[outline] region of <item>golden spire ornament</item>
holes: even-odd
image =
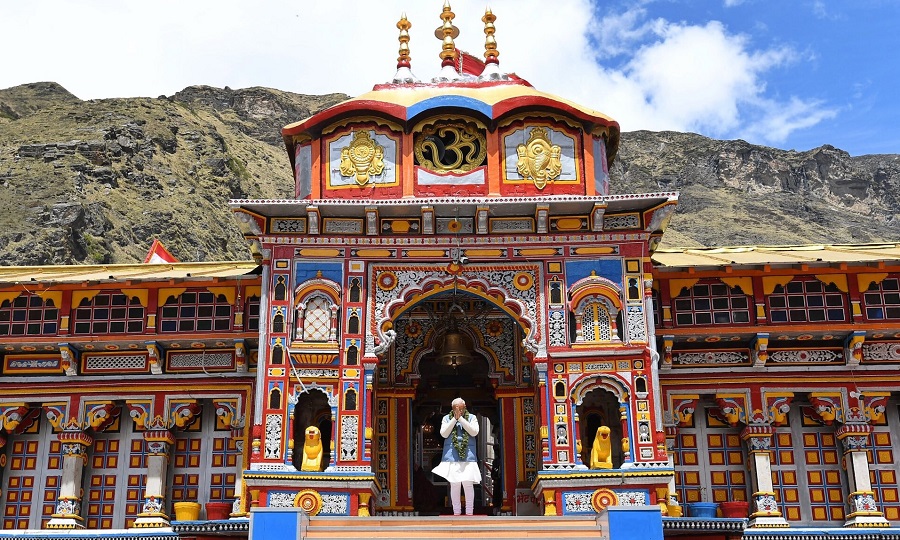
[[[407,19],[404,12],[396,26],[400,31],[398,39],[400,43],[397,67],[397,71],[392,81],[395,84],[409,84],[418,82],[411,70],[411,62],[409,44],[410,38],[408,30],[413,26]]]
[[[509,77],[499,71],[499,65],[497,45],[494,35],[496,30],[494,24],[496,17],[492,12],[490,8],[486,8],[485,15],[480,19],[484,22],[485,44],[485,50],[484,54],[485,62],[485,66],[479,78],[481,80],[507,80]]]
[[[440,17],[443,22],[443,24],[435,30],[435,36],[442,41],[442,50],[438,57],[442,60],[442,68],[437,81],[447,81],[459,79],[459,75],[455,68],[457,52],[454,40],[459,34],[459,29],[451,23],[456,16],[452,11],[449,0],[445,1]]]

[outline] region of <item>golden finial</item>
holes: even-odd
[[[483,17],[485,38],[485,49],[484,56],[486,60],[486,63],[499,63],[498,58],[499,54],[494,36],[495,30],[494,22],[497,18],[492,12],[490,8],[487,8]]]
[[[452,24],[452,21],[456,15],[452,12],[449,0],[445,0],[442,12],[440,17],[443,21],[443,24],[435,30],[435,34],[443,43],[441,52],[439,56],[442,60],[442,67],[448,66],[453,67],[456,54],[456,48],[453,40],[459,35],[459,29]]]
[[[405,13],[403,13],[396,26],[400,31],[398,39],[400,43],[399,50],[399,54],[397,68],[410,67],[410,52],[408,44],[410,37],[408,31],[412,26],[410,22],[408,21]]]
[[[408,21],[405,13],[403,13],[396,26],[400,31],[398,39],[400,43],[399,50],[399,55],[397,61],[397,71],[392,81],[395,84],[406,84],[419,82],[410,70],[411,62],[410,53],[408,43],[410,39],[408,30],[411,28],[412,24]]]

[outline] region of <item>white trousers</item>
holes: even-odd
[[[472,481],[467,481],[463,482],[450,482],[451,500],[454,515],[461,515],[460,487],[464,488],[466,504],[466,515],[473,515],[474,509],[474,486]]]

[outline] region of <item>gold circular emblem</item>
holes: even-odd
[[[317,515],[322,508],[323,502],[319,493],[314,490],[302,490],[294,497],[294,507],[299,507],[311,516]]]
[[[518,272],[514,277],[513,283],[516,288],[521,291],[525,291],[531,289],[533,285],[533,278],[531,274],[526,272]]]
[[[602,488],[595,491],[592,496],[591,501],[592,506],[595,511],[598,512],[609,506],[613,506],[618,504],[618,497],[611,489]]]
[[[393,289],[397,286],[397,276],[392,272],[388,271],[380,274],[377,279],[377,286],[382,290],[389,291]]]

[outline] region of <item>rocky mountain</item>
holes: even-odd
[[[81,101],[56,83],[33,83],[0,91],[0,265],[18,265],[141,262],[153,238],[158,236],[179,260],[246,260],[250,255],[226,204],[230,198],[280,198],[292,195],[291,168],[280,135],[280,128],[348,97],[340,94],[312,96],[264,88],[233,90],[194,85],[172,96]],[[666,234],[663,246],[894,242],[900,239],[900,155],[852,156],[830,145],[800,153],[752,145],[742,141],[720,141],[686,133],[624,132],[610,181],[616,194],[677,190],[681,193],[678,211]]]

